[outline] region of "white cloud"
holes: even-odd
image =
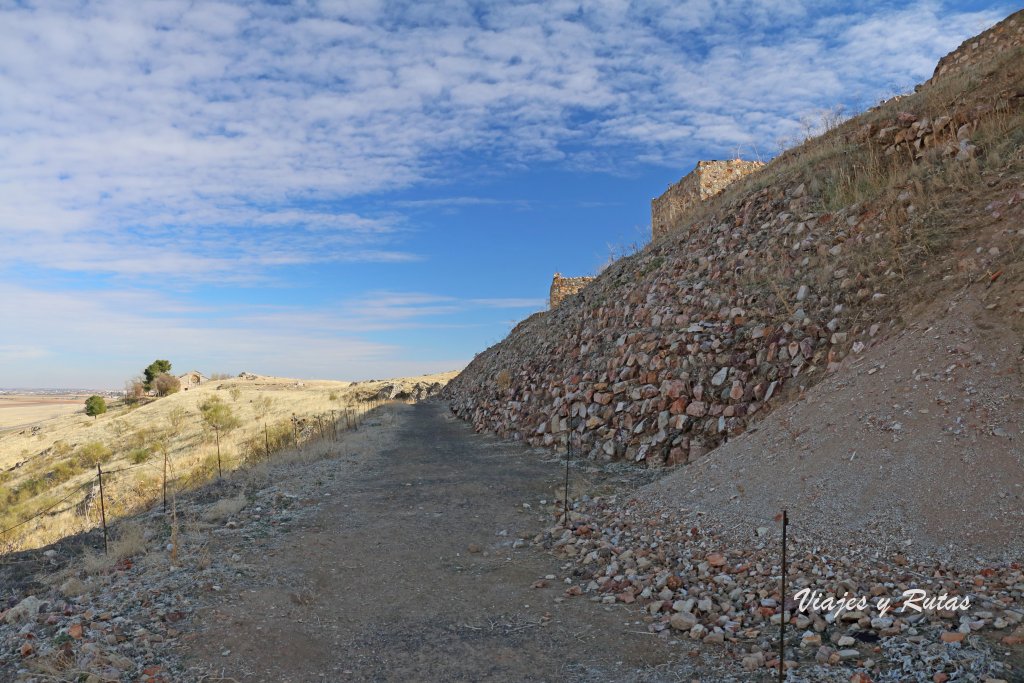
[[[759,144],[763,149],[794,129],[800,116],[850,94],[866,99],[891,84],[926,78],[939,55],[1001,16],[998,12],[957,12],[928,1],[897,9],[885,3],[862,3],[859,13],[837,18],[841,3],[717,0],[643,2],[389,3],[366,1],[306,3],[294,6],[166,0],[125,3],[102,0],[0,8],[0,101],[6,103],[0,115],[0,236],[13,240],[0,261],[22,260],[46,267],[136,274],[128,258],[100,261],[105,249],[144,257],[154,239],[137,226],[173,230],[178,249],[161,262],[183,276],[315,260],[401,260],[415,257],[391,246],[399,218],[298,210],[295,202],[377,193],[455,172],[440,160],[451,151],[474,151],[507,165],[535,158],[609,169],[633,159],[675,165],[701,150],[718,155]],[[249,228],[229,236],[237,250],[218,249],[193,234],[227,226]],[[48,249],[57,240],[84,256],[76,258]],[[87,251],[74,236],[85,233],[96,248]],[[331,230],[327,244],[308,233]]]
[[[328,309],[304,306],[217,311],[141,293],[40,292],[10,282],[18,268],[79,280],[146,286],[155,278],[183,289],[198,283],[263,283],[285,266],[338,262],[402,263],[424,258],[402,244],[416,225],[401,212],[499,203],[527,209],[532,203],[449,194],[387,204],[390,192],[412,186],[434,187],[543,161],[565,168],[620,172],[639,162],[685,169],[697,155],[762,154],[799,131],[801,117],[842,100],[864,104],[894,86],[927,79],[938,57],[1010,11],[966,11],[927,0],[901,6],[879,0],[851,5],[834,0],[696,0],[507,2],[342,0],[285,4],[178,0],[62,1],[0,4],[0,317],[14,322],[0,331],[0,377],[23,359],[72,357],[71,340],[108,357],[108,367],[136,366],[138,350],[176,349],[197,364],[245,360],[248,367],[281,373],[386,366],[408,351],[364,340],[364,332],[463,325],[457,314],[497,308],[529,308],[541,302],[513,297],[476,298],[381,292]]]
[[[260,305],[196,306],[169,296],[141,290],[56,292],[0,283],[0,319],[17,322],[4,328],[0,340],[0,386],[109,386],[136,373],[155,357],[169,357],[179,366],[196,366],[211,371],[253,371],[284,376],[353,379],[410,373],[414,374],[460,368],[464,362],[450,355],[439,358],[437,350],[421,349],[406,334],[426,330],[456,330],[482,326],[477,322],[466,322],[464,314],[483,309],[540,309],[545,302],[532,299],[463,299],[420,292],[379,291],[317,307],[298,308]],[[369,333],[386,333],[394,342],[381,343],[365,339]]]

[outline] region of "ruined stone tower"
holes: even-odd
[[[651,208],[652,218],[652,238],[656,239],[675,228],[685,213],[701,202],[719,193],[733,182],[762,168],[764,163],[757,161],[746,161],[737,159],[721,161],[699,161],[695,169],[669,188],[664,194],[652,200]]]
[[[564,299],[577,293],[593,280],[593,277],[564,277],[559,273],[555,273],[551,285],[549,298],[551,310],[556,308]]]

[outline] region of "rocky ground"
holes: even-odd
[[[791,681],[1024,681],[1024,574],[1019,563],[1000,565],[979,564],[974,570],[954,569],[941,560],[823,538],[808,526],[789,524],[786,608],[788,634],[785,658]],[[569,516],[534,539],[572,562],[574,583],[566,589],[566,596],[580,596],[605,605],[626,604],[641,608],[644,628],[668,642],[682,641],[688,647],[712,646],[753,674],[768,669],[777,670],[781,596],[781,520],[699,510],[661,507],[647,499],[616,496],[579,500]],[[864,596],[868,603],[853,609],[802,609],[795,594],[801,590],[820,591],[821,597]],[[944,605],[918,613],[903,606],[907,589],[925,590],[929,596],[949,595]],[[968,610],[948,609],[950,599],[961,601],[967,595],[971,603]],[[878,603],[888,597],[894,608],[882,615]]]
[[[571,467],[570,496],[575,505],[567,529],[563,515],[564,461],[541,459],[537,450],[476,435],[438,403],[386,407],[359,431],[272,466],[244,473],[178,500],[177,555],[169,519],[159,510],[116,531],[111,560],[81,552],[82,540],[6,561],[0,629],[0,679],[16,681],[89,681],[557,680],[602,681],[774,680],[779,613],[779,522],[734,510],[664,508],[640,487],[659,475],[655,471],[577,461]],[[791,614],[787,656],[792,681],[1021,681],[1024,585],[1020,565],[985,565],[961,574],[911,553],[884,555],[859,546],[826,545],[796,520],[789,527],[789,596],[803,586],[865,593],[875,599],[916,585],[975,597],[970,611],[879,617],[872,608],[846,615]]]

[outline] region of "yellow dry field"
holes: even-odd
[[[86,396],[41,396],[8,394],[0,397],[0,431],[15,428],[28,426],[74,413],[84,413],[84,403]]]
[[[225,473],[266,457],[265,442],[271,441],[271,452],[291,446],[291,440],[310,441],[330,432],[331,419],[342,425],[373,407],[368,401],[388,385],[411,391],[418,384],[446,383],[458,373],[450,373],[358,383],[264,377],[212,380],[201,386],[134,407],[116,406],[96,418],[86,417],[78,401],[75,412],[20,428],[0,431],[0,552],[44,546],[62,537],[95,527],[100,516],[96,470],[97,459],[110,474],[103,477],[107,520],[132,513],[161,499],[165,453],[172,488],[199,485],[217,475],[217,435],[203,420],[200,405],[214,397],[225,404],[238,425],[220,434],[220,463]],[[33,520],[10,531],[4,531],[28,518]],[[62,410],[65,406],[51,406],[49,410]]]

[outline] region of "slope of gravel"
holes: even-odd
[[[981,555],[1006,561],[1024,556],[1024,341],[1024,287],[1001,287],[998,281],[990,287],[979,285],[960,292],[950,303],[935,305],[915,323],[809,391],[799,400],[781,408],[752,430],[649,487],[644,494],[661,505],[678,505],[725,514],[732,512],[770,517],[785,507],[794,521],[827,537],[882,539],[910,550],[946,550],[951,559]]]

